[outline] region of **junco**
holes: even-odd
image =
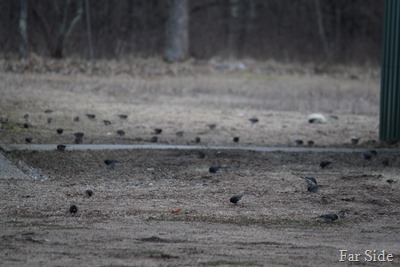
[[[112,167],[110,168],[114,168],[117,163],[119,163],[119,161],[115,160],[107,159],[105,160],[104,161],[104,162],[106,165]]]
[[[58,144],[60,145],[57,145],[57,150],[62,152],[65,151],[66,147],[66,146],[62,144]]]
[[[220,171],[221,171],[221,167],[219,166],[212,166],[209,168],[209,172],[212,173],[216,173]]]
[[[155,128],[154,130],[154,134],[161,134],[163,130],[160,128]]]
[[[78,209],[79,208],[75,205],[71,205],[69,210],[71,214],[73,214],[77,213]]]
[[[308,188],[307,188],[309,192],[317,193],[318,191],[321,186],[317,184],[317,182],[315,178],[311,177],[306,177],[302,179],[305,179],[308,185]]]
[[[94,192],[92,190],[88,189],[86,191],[85,189],[85,194],[89,197],[93,196]]]
[[[254,124],[258,122],[260,120],[258,118],[254,117],[253,117],[249,119],[250,122]]]
[[[322,219],[324,222],[331,223],[338,219],[339,218],[337,214],[332,213],[328,213],[330,214],[327,214],[316,217],[314,218]]]
[[[236,204],[241,200],[244,195],[245,194],[237,194],[239,195],[235,195],[230,198],[230,202],[234,204]]]
[[[332,163],[329,161],[323,160],[325,161],[321,161],[320,163],[320,167],[323,169]]]

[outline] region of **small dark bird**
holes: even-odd
[[[314,141],[312,140],[310,140],[306,143],[310,146],[314,145]]]
[[[216,173],[220,171],[221,171],[222,168],[219,166],[212,166],[209,168],[209,172],[212,173]]]
[[[95,118],[95,114],[86,114],[86,116],[90,119],[94,119]]]
[[[50,124],[53,120],[50,116],[48,119],[47,117],[47,122]]]
[[[323,169],[332,163],[329,161],[324,161],[326,160],[320,162],[320,167]]]
[[[236,204],[241,200],[244,195],[242,194],[238,194],[240,195],[235,195],[230,198],[230,202],[234,204]]]
[[[195,137],[194,141],[196,142],[194,143],[200,143],[201,142],[201,138],[199,137]]]
[[[375,150],[370,150],[369,153],[374,156],[377,156],[377,151]]]
[[[296,145],[303,145],[304,141],[303,143],[303,140],[297,139],[299,140],[295,140]]]
[[[249,119],[250,122],[254,124],[260,121],[259,120],[259,119],[255,117],[253,117]]]
[[[81,138],[77,138],[74,140],[75,144],[82,144],[83,143],[83,139]]]
[[[351,138],[351,143],[354,145],[358,144],[359,140],[359,138]]]
[[[103,120],[103,122],[107,127],[107,125],[111,125],[111,121],[107,120]]]
[[[345,218],[347,215],[347,211],[349,210],[342,210],[337,213],[337,214],[339,218]]]
[[[325,222],[327,223],[331,223],[338,219],[339,218],[337,214],[331,213],[329,214],[327,214],[316,217],[315,218],[321,219]]]
[[[382,161],[382,164],[385,166],[389,166],[389,161],[390,160],[386,159]]]
[[[176,136],[181,137],[183,136],[184,132],[185,131],[178,131],[177,133],[176,131]]]
[[[43,113],[50,114],[54,111],[51,109],[47,109],[44,111],[45,112]]]
[[[26,138],[25,139],[26,144],[27,143],[31,143],[33,139],[32,137],[28,137]]]
[[[118,131],[116,133],[120,136],[124,136],[125,135],[125,131],[121,130],[117,130]]]
[[[308,185],[307,191],[308,190],[310,192],[317,193],[319,189],[321,186],[317,184],[317,182],[315,178],[311,177],[306,177],[302,179],[305,179]]]
[[[157,143],[158,141],[158,137],[156,136],[152,136],[149,140],[149,142],[153,143]]]
[[[104,162],[106,165],[112,167],[110,168],[114,168],[117,163],[119,163],[119,161],[115,160],[106,159],[105,161],[104,159]]]
[[[86,191],[85,189],[85,194],[89,197],[93,196],[94,194],[94,192],[92,190],[88,189]]]
[[[211,130],[216,128],[216,124],[208,124],[208,126]]]
[[[363,155],[364,159],[367,160],[371,160],[372,157],[370,153],[368,152],[364,152]]]
[[[60,144],[58,145],[57,146],[57,150],[62,152],[65,151],[66,147],[66,145]]]
[[[29,128],[29,124],[28,123],[24,123],[23,126],[25,128]]]
[[[75,135],[74,136],[77,138],[83,138],[84,134],[83,132],[77,132],[73,134]]]
[[[75,205],[71,205],[69,211],[71,214],[76,214],[78,211],[78,207]]]
[[[129,116],[125,114],[121,114],[117,116],[121,119],[127,119],[128,117]]]
[[[75,122],[78,122],[80,120],[79,116],[77,116],[73,118],[74,123]]]
[[[154,134],[161,134],[163,130],[160,128],[155,128],[154,130]]]
[[[203,159],[205,158],[206,154],[202,151],[198,151],[198,158]]]
[[[238,141],[239,143],[240,137],[234,137],[233,140],[233,142],[237,143]]]
[[[57,129],[56,130],[57,134],[62,134],[64,130],[62,129],[64,128],[59,128]]]

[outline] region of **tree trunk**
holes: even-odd
[[[189,21],[188,4],[188,0],[170,0],[169,15],[168,19],[166,23],[166,37],[165,44],[164,57],[167,62],[172,62],[181,61],[185,60],[188,56],[189,44]]]
[[[52,56],[55,58],[63,58],[63,54],[65,43],[72,31],[81,18],[83,13],[83,7],[82,0],[78,0],[78,7],[75,14],[73,18],[70,22],[68,26],[67,24],[68,16],[68,10],[72,2],[68,1],[67,1],[64,7],[64,10],[63,19],[60,25],[60,26],[54,51],[53,50]]]
[[[19,21],[19,26],[18,28],[20,37],[19,48],[19,54],[21,58],[26,58],[28,55],[28,43],[27,22],[27,4],[28,6],[27,0],[20,0]]]

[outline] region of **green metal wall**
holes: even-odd
[[[400,0],[385,0],[385,6],[384,29],[382,55],[381,86],[380,111],[380,140],[391,142],[400,140],[400,68]]]

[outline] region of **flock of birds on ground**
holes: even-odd
[[[344,218],[346,215],[346,210],[342,210],[336,213],[330,213],[315,217],[316,219],[320,219],[327,223],[331,223],[335,221],[339,218]],[[319,189],[324,186],[318,184],[315,178],[311,177],[301,177],[306,181],[308,192],[315,193],[319,192]],[[244,192],[231,197],[229,200],[232,204],[237,205],[242,200],[245,195]],[[371,160],[372,157],[377,155],[377,150],[369,150],[362,153],[365,160]],[[103,161],[105,165],[112,169],[121,162],[113,159],[107,159]],[[82,144],[83,142],[84,132],[74,132],[75,144]],[[308,123],[320,122],[321,123],[325,122],[325,118],[317,114],[317,116],[309,117]],[[209,168],[209,173],[217,173],[222,171],[223,167],[215,165]],[[330,165],[332,162],[324,160],[320,162],[320,167],[323,169]],[[69,211],[73,215],[78,212],[78,207],[75,205],[71,205]],[[63,152],[66,150],[67,146],[63,144],[57,144],[57,150]],[[25,114],[23,118],[27,121],[23,125],[24,128],[29,128],[30,126],[28,122],[29,114]],[[85,193],[87,197],[92,197],[94,194],[93,190],[87,189]],[[248,120],[253,124],[259,123],[259,118],[253,117]],[[157,135],[161,134],[163,130],[160,128],[155,128],[153,134]],[[118,117],[123,120],[127,119],[129,115],[123,114],[119,114]],[[125,136],[125,131],[121,130],[117,130],[116,133],[120,136]],[[304,144],[303,140],[296,140],[293,142],[297,145],[302,145]],[[354,145],[358,143],[358,138],[352,138],[350,142]],[[61,128],[57,128],[56,133],[60,135],[65,131]],[[86,114],[87,118],[91,119],[95,119],[95,114]],[[151,142],[157,142],[157,136],[154,136],[148,140]],[[241,137],[236,136],[233,138],[233,142],[238,143]],[[25,138],[26,143],[32,143],[33,138],[30,137]],[[113,123],[108,120],[103,120],[104,125],[110,125]],[[207,126],[211,129],[216,129],[216,124],[210,124]],[[183,131],[178,131],[175,135],[182,137],[184,133]],[[388,159],[386,159],[381,163],[385,166],[389,165]],[[47,114],[51,114],[54,110],[48,109],[44,111]],[[200,137],[196,137],[194,141],[197,143],[201,142]],[[73,121],[79,122],[80,118],[78,116],[73,118]],[[307,145],[312,145],[315,143],[311,140],[309,140]],[[52,118],[48,117],[47,122],[52,123]],[[338,119],[336,115],[334,119]]]

